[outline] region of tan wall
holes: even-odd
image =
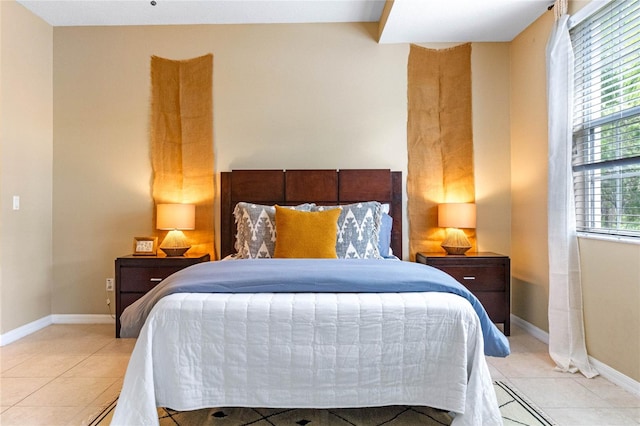
[[[510,50],[511,58],[511,88],[510,97],[511,119],[511,203],[512,313],[544,330],[548,330],[547,306],[548,302],[547,202],[547,124],[545,46],[553,20],[553,13],[546,13],[512,41]]]
[[[477,209],[477,226],[476,230],[477,250],[510,255],[511,209],[510,192],[510,130],[509,88],[510,70],[509,43],[472,43],[471,63],[472,71],[472,113],[473,127],[475,192]],[[433,49],[443,49],[452,47],[460,43],[419,43],[420,46]]]
[[[548,302],[548,261],[546,220],[547,192],[547,124],[545,51],[547,39],[553,24],[553,14],[546,13],[516,38],[511,44],[511,157],[512,222],[511,237],[512,261],[512,313],[544,330],[548,330],[547,306]],[[640,245],[580,238],[583,285],[584,317],[587,348],[589,355],[633,379],[640,382],[640,287]],[[572,5],[573,12],[589,2],[581,2]]]
[[[149,62],[151,54],[179,60],[214,53],[214,129],[215,165],[217,172],[240,168],[389,168],[406,172],[406,77],[407,45],[381,46],[375,42],[376,24],[325,24],[319,25],[273,25],[89,28],[54,28],[55,140],[54,191],[54,273],[56,288],[52,306],[55,313],[106,313],[104,279],[113,275],[113,259],[131,252],[132,237],[151,234],[152,203],[150,193],[151,172],[148,152]]]
[[[510,111],[509,107],[510,95],[510,60],[509,43],[473,43],[472,48],[472,95],[474,155],[477,214],[477,225],[476,234],[479,251],[491,251],[509,255],[511,251],[510,243],[511,221],[511,200],[510,185],[511,175],[510,152]]]
[[[58,28],[54,29],[55,145],[54,184],[54,274],[56,289],[53,301],[54,313],[105,313],[104,278],[113,275],[113,258],[130,252],[132,236],[150,234],[152,210],[149,186],[151,174],[148,149],[149,56],[155,55],[182,60],[211,52],[214,56],[214,135],[217,172],[237,168],[390,168],[406,172],[406,72],[408,45],[377,45],[375,24],[322,24],[318,25],[269,25],[93,28]],[[493,96],[484,98],[482,88],[474,102],[474,125],[479,124],[476,169],[482,183],[477,189],[483,196],[485,206],[479,206],[479,223],[487,227],[485,250],[509,251],[509,193],[508,132],[507,85],[498,81],[508,75],[508,49],[499,43],[473,52],[474,97],[488,78]],[[499,155],[488,154],[498,148]]]
[[[4,192],[2,183],[3,183],[5,179],[2,174],[2,160],[4,150],[3,146],[2,127],[3,110],[4,110],[1,100],[3,97],[3,66],[2,50],[3,30],[3,8],[0,4],[0,200],[4,199]],[[4,300],[3,293],[3,282],[2,278],[3,274],[2,261],[2,248],[0,248],[0,335],[5,330],[1,327],[3,323],[2,318],[2,300]],[[4,234],[3,229],[4,228],[3,219],[6,213],[4,203],[0,203],[0,247],[2,244]]]
[[[0,205],[0,334],[51,315],[52,281],[52,162],[53,120],[52,49],[53,31],[50,26],[13,1],[1,1],[0,7],[0,192],[2,201]],[[18,195],[21,199],[20,211],[12,210],[12,195]]]
[[[52,313],[106,313],[104,278],[113,275],[113,258],[131,251],[132,236],[151,234],[151,208],[148,139],[149,56],[155,54],[177,60],[214,52],[214,128],[217,171],[253,167],[388,167],[406,172],[406,45],[377,45],[375,24],[89,28],[57,28],[53,30],[14,2],[0,2],[0,162],[0,233],[1,333]],[[546,123],[544,51],[552,16],[547,13],[510,44],[474,44],[472,51],[474,132],[479,249],[510,253],[513,261],[513,313],[541,328],[547,330],[546,171]],[[587,344],[590,354],[638,381],[638,246],[582,239]],[[10,204],[12,194],[22,195],[22,210],[13,213]],[[52,128],[55,160],[52,172]],[[51,74],[56,95],[52,101]],[[602,264],[611,266],[604,274]]]
[[[637,381],[640,380],[640,245],[590,239],[580,239],[583,295],[587,348],[589,355]]]
[[[3,97],[3,77],[2,79],[3,71],[2,47],[3,33],[3,8],[0,4],[0,200],[4,198],[4,193],[2,183],[5,179],[2,174],[2,164],[1,160],[3,156],[3,142],[2,132],[3,104],[1,100]],[[3,271],[2,264],[2,249],[0,248],[0,335],[3,331],[2,324],[2,300],[4,299],[3,295],[2,272]],[[6,213],[4,203],[0,203],[0,246],[3,239],[3,227],[4,229],[3,219]]]

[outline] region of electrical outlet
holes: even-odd
[[[114,279],[112,278],[107,278],[106,281],[106,291],[114,291]]]

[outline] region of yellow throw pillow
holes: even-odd
[[[340,213],[339,209],[317,212],[306,212],[293,210],[275,205],[276,211],[275,217],[276,231],[275,258],[337,258],[336,250],[337,222]]]

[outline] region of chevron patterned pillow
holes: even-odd
[[[315,211],[320,211],[338,208],[342,209],[338,220],[338,224],[336,250],[338,258],[382,258],[378,247],[382,213],[382,206],[379,202],[373,201],[336,206],[317,206],[312,209]]]

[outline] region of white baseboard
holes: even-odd
[[[640,397],[640,382],[636,381],[592,357],[589,355],[589,359],[595,369],[599,372],[601,376],[638,397]]]
[[[108,324],[115,323],[115,319],[107,314],[56,314],[52,316],[53,320],[53,324]]]
[[[0,336],[0,346],[4,346],[18,340],[53,324],[108,324],[115,323],[115,319],[106,314],[93,315],[95,314],[54,314],[42,318],[9,331]]]
[[[598,371],[601,376],[631,393],[640,397],[640,382],[633,379],[590,356],[588,357],[594,368]],[[510,317],[512,324],[519,326],[534,337],[548,345],[549,341],[549,336],[547,332],[520,318],[512,314]]]
[[[50,315],[24,325],[0,335],[0,346],[4,346],[20,339],[41,329],[53,324],[52,316]]]
[[[548,332],[545,331],[522,319],[512,314],[510,316],[511,323],[518,326],[523,329],[529,334],[548,345],[549,343],[549,337]]]

